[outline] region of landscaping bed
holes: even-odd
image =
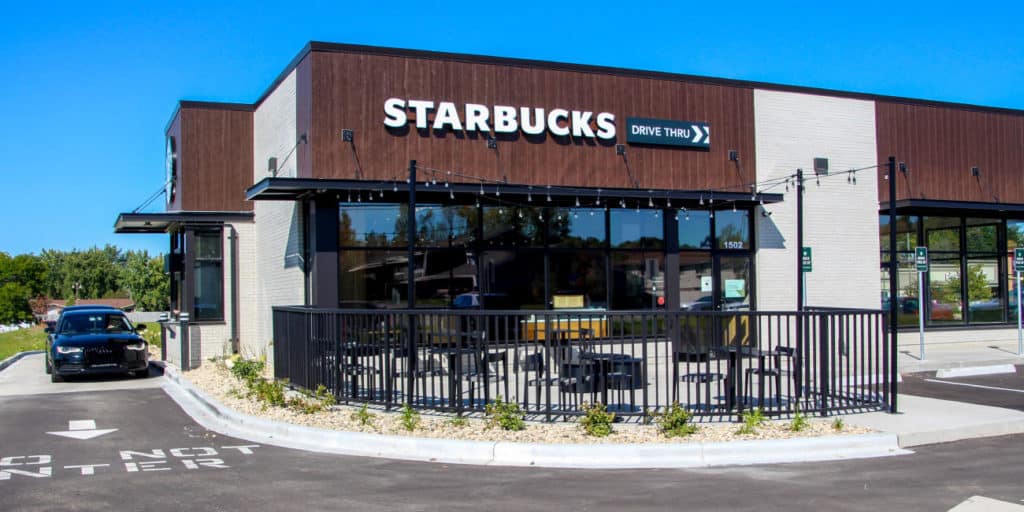
[[[200,368],[185,373],[184,377],[200,389],[226,406],[242,413],[267,419],[323,429],[421,437],[483,441],[506,441],[530,443],[563,443],[568,444],[613,443],[721,442],[725,441],[781,439],[869,433],[869,429],[847,425],[834,418],[822,419],[805,418],[803,428],[794,431],[792,419],[757,421],[749,416],[746,430],[743,423],[729,422],[686,422],[682,431],[693,432],[686,435],[667,436],[663,433],[665,421],[657,418],[649,425],[630,423],[610,423],[611,432],[605,436],[588,434],[580,422],[557,423],[525,422],[523,430],[505,430],[498,420],[508,416],[487,418],[480,416],[458,418],[452,415],[427,411],[395,410],[388,412],[373,406],[360,407],[333,405],[329,397],[287,391],[283,400],[279,397],[270,399],[279,405],[271,405],[266,396],[275,397],[275,387],[265,368],[259,365],[259,376],[253,375],[248,381],[238,378],[225,364],[226,360],[204,362]],[[592,432],[605,433],[605,420],[596,411],[591,417]],[[681,425],[678,417],[675,426]]]

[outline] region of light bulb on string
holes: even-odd
[[[734,213],[738,210],[736,210],[736,206],[734,202],[732,206],[732,210]]]
[[[532,202],[532,186],[530,186],[528,192],[528,202]]]
[[[699,205],[703,206],[704,204],[703,196],[701,193],[699,201]]]
[[[649,196],[648,207],[652,208],[654,207],[653,198]]]
[[[595,202],[595,206],[600,206],[601,202],[601,194],[602,190],[599,188],[597,192],[598,192],[597,198],[596,198]]]
[[[547,185],[547,196],[546,198],[547,202],[551,202],[551,194],[550,189],[551,191],[551,185]]]
[[[672,207],[671,199],[670,197],[666,197],[666,207],[671,209]]]
[[[372,202],[374,200],[374,196],[371,189],[371,191],[367,191],[367,199]]]
[[[397,183],[396,181],[393,185],[393,192],[397,192],[398,190]]]
[[[454,191],[451,189],[449,189],[449,191],[450,199],[454,200],[455,198]]]
[[[710,195],[709,201],[709,205],[713,205],[714,202],[713,191]]]
[[[714,217],[714,211],[712,210],[710,211],[709,212],[709,218],[713,219]]]
[[[636,213],[639,213],[640,211],[640,201],[641,200],[637,199],[635,205],[635,209]]]
[[[351,191],[348,191],[347,194],[347,202],[350,203],[352,202],[351,197]]]
[[[379,194],[379,197],[383,198],[384,197],[384,193],[382,188],[378,190]]]
[[[521,209],[517,209],[518,218],[522,219],[523,218],[523,214]]]
[[[501,193],[500,188],[500,186],[497,186],[496,189],[496,197],[500,197]]]
[[[578,195],[575,199],[575,207],[578,208],[580,207],[580,203]]]
[[[624,199],[620,199],[620,208],[626,208],[626,204]]]

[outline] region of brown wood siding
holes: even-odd
[[[625,144],[627,116],[706,122],[711,124],[711,150],[628,145],[626,158],[641,188],[722,189],[755,181],[753,89],[656,78],[641,78],[604,73],[558,70],[502,64],[471,63],[448,59],[335,52],[312,52],[312,76],[312,178],[354,178],[358,164],[364,177],[374,179],[404,179],[409,160],[416,159],[422,168],[448,169],[494,179],[506,175],[510,183],[619,187],[630,186],[624,159],[615,154],[615,142]],[[390,97],[455,102],[460,114],[465,103],[563,109],[614,113],[618,140],[609,142],[592,139],[563,141],[553,139],[549,132],[539,142],[520,135],[499,140],[497,150],[487,149],[484,134],[466,133],[422,134],[413,127],[403,135],[394,135],[384,126],[384,101]],[[341,129],[355,129],[355,147],[341,141]],[[742,165],[728,161],[728,150],[739,150]]]
[[[907,164],[908,171],[905,176],[897,172],[897,198],[959,201],[1024,203],[1024,115],[971,110],[964,108],[912,105],[893,102],[879,101],[875,104],[879,162],[885,162],[890,155]],[[888,187],[879,186],[880,202],[888,202]],[[970,167],[979,167],[981,175],[977,178],[971,176]]]
[[[166,203],[166,211],[178,211],[182,210],[181,203],[181,190],[182,183],[181,170],[183,165],[182,161],[181,140],[181,111],[178,110],[167,129],[165,136],[174,138],[175,142],[175,150],[177,154],[177,181],[175,185],[176,189],[173,199],[170,203]],[[166,167],[163,175],[166,180]],[[167,199],[165,195],[164,199],[165,203]]]
[[[179,174],[181,209],[188,211],[252,211],[252,203],[245,200],[244,190],[251,184],[253,168],[253,125],[252,112],[213,108],[182,108],[179,117],[181,126]]]

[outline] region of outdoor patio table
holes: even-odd
[[[730,411],[736,407],[738,390],[741,389],[741,383],[737,380],[741,378],[740,358],[759,358],[759,364],[763,365],[764,357],[771,353],[753,347],[744,345],[740,346],[730,345],[714,348],[713,350],[716,354],[728,356],[728,371],[726,377],[726,406]]]
[[[483,351],[475,347],[435,347],[430,349],[431,354],[440,355],[446,357],[448,362],[448,387],[450,395],[448,401],[449,406],[452,406],[453,400],[457,400],[457,405],[453,406],[461,412],[462,406],[462,381],[461,377],[464,375],[463,362],[463,357],[469,355],[475,358],[479,358]]]

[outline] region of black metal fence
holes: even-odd
[[[768,415],[786,415],[797,411],[822,414],[860,410],[889,410],[895,403],[895,384],[891,379],[895,356],[889,343],[881,310],[819,310],[799,312],[728,311],[718,312],[611,311],[581,312],[536,311],[366,310],[278,307],[273,310],[275,376],[309,389],[324,385],[344,404],[374,403],[389,408],[409,403],[413,408],[478,413],[498,397],[518,404],[530,415],[550,420],[582,414],[583,403],[602,403],[623,416],[643,416],[677,402],[699,416],[733,417],[752,407],[759,407]]]

